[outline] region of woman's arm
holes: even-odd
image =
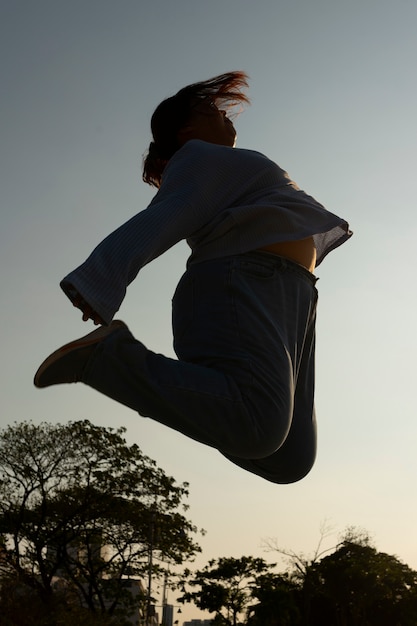
[[[109,324],[124,299],[127,286],[134,280],[141,268],[180,241],[189,237],[209,221],[224,207],[233,201],[241,189],[243,180],[239,181],[239,175],[231,176],[236,150],[193,141],[183,147],[173,158],[166,170],[161,188],[147,208],[133,217],[103,240],[83,264],[63,279],[61,286],[74,305],[82,310],[84,320],[91,319],[96,323]]]

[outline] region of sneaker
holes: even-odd
[[[66,344],[47,357],[41,365],[35,375],[34,380],[34,385],[39,388],[42,388],[57,384],[72,383],[80,381],[83,370],[94,348],[103,340],[115,331],[128,328],[125,323],[119,320],[115,320],[108,326],[102,326],[83,337]]]

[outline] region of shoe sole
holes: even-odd
[[[37,371],[34,378],[34,385],[38,388],[43,388],[50,385],[41,385],[41,378],[44,372],[54,363],[64,355],[81,348],[91,346],[103,340],[117,330],[128,329],[127,325],[123,322],[115,319],[110,326],[102,326],[99,328],[76,340],[70,342],[62,346],[47,357],[40,366]]]

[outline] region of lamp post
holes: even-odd
[[[147,597],[145,617],[145,626],[155,626],[155,621],[150,622],[150,619],[155,617],[155,608],[162,608],[162,619],[161,626],[173,626],[173,624],[178,624],[178,619],[173,623],[173,613],[176,608],[178,615],[182,613],[180,605],[172,605],[168,604],[167,600],[168,578],[169,572],[165,572],[162,599],[162,605],[152,605],[152,586],[153,564],[153,553],[155,541],[158,542],[157,532],[158,528],[155,529],[156,515],[157,515],[156,506],[156,500],[155,500],[150,518],[149,533],[148,569],[148,576]]]
[[[165,571],[163,588],[162,599],[162,606],[161,604],[162,612],[162,619],[161,626],[173,626],[173,624],[178,624],[178,620],[173,622],[174,613],[174,609],[178,609],[176,614],[181,614],[182,612],[180,605],[174,605],[168,604],[168,584],[169,568],[168,571]]]
[[[149,531],[149,545],[148,568],[148,584],[147,593],[146,616],[146,626],[150,626],[149,622],[150,618],[153,613],[151,602],[152,598],[152,583],[153,561],[154,534],[155,518],[155,512],[154,509],[151,515],[151,519]]]
[[[162,620],[159,626],[173,626],[179,623],[178,620],[173,621],[174,615],[174,610],[177,609],[176,613],[181,615],[182,611],[179,605],[163,604],[165,605],[156,605],[155,608],[162,609]]]

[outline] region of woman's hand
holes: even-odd
[[[82,312],[82,317],[83,321],[88,321],[90,318],[94,323],[96,325],[103,325],[105,324],[99,314],[95,312],[89,304],[78,294],[73,298],[72,302],[74,307],[79,308]]]

